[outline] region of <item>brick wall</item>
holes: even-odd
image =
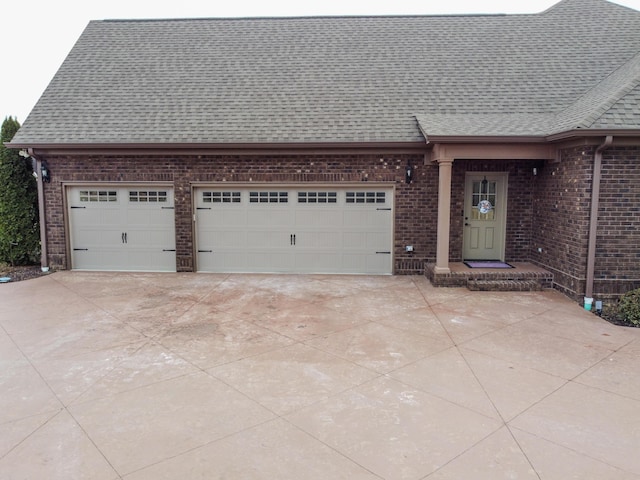
[[[52,182],[45,185],[48,253],[51,268],[68,269],[67,244],[63,203],[63,182],[140,182],[159,181],[171,183],[175,189],[177,271],[192,271],[194,267],[191,186],[192,182],[284,182],[299,183],[318,182],[345,183],[388,182],[396,187],[395,204],[394,247],[395,259],[394,272],[400,274],[423,273],[425,260],[435,258],[436,218],[424,218],[423,213],[437,198],[437,168],[425,167],[422,155],[396,154],[373,155],[246,156],[139,157],[103,156],[54,156],[45,158],[52,173]],[[408,161],[415,167],[415,181],[409,185],[405,183],[404,168]],[[414,245],[414,253],[405,252],[405,245]]]
[[[594,290],[602,298],[616,296],[629,290],[640,287],[640,147],[615,147],[603,151],[597,237]]]
[[[577,297],[584,293],[585,285],[592,170],[595,147],[589,146],[580,146],[562,150],[560,163],[548,163],[541,168],[535,182],[534,219],[532,261],[554,272],[554,281],[560,289],[570,296]],[[542,248],[541,253],[536,250]]]
[[[546,164],[536,179],[532,260],[553,272],[556,287],[572,297],[579,298],[584,294],[586,287],[586,272],[591,202],[591,184],[596,146],[580,146],[561,150],[561,162]],[[605,150],[603,154],[594,279],[594,296],[600,298],[613,298],[631,289],[640,287],[640,147],[616,147]],[[536,251],[537,247],[543,248],[542,254]]]

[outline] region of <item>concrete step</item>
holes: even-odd
[[[467,289],[474,291],[539,291],[543,290],[543,286],[541,282],[533,279],[475,279],[469,278],[467,281]]]

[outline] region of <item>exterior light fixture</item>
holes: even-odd
[[[411,184],[413,180],[414,174],[414,168],[410,163],[408,160],[405,169],[405,181],[407,184]]]
[[[46,183],[50,183],[50,171],[46,162],[42,160],[41,167],[41,173],[42,181]]]

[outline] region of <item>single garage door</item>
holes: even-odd
[[[176,271],[174,204],[173,190],[167,187],[149,186],[116,187],[110,186],[74,186],[67,189],[72,268],[78,270],[153,271]]]
[[[221,188],[202,188],[195,189],[197,261],[199,271],[216,272],[340,273],[381,274],[392,274],[393,214],[393,189],[388,187],[372,188]]]

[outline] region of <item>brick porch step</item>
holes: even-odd
[[[467,289],[474,291],[539,291],[543,290],[543,286],[540,281],[529,279],[475,279],[469,278],[467,281]]]
[[[435,273],[435,264],[426,262],[425,273],[433,285],[439,287],[466,287],[471,290],[480,291],[538,291],[553,288],[553,274],[541,267],[527,262],[511,262],[513,269],[472,269],[460,262],[451,262],[449,273]]]

